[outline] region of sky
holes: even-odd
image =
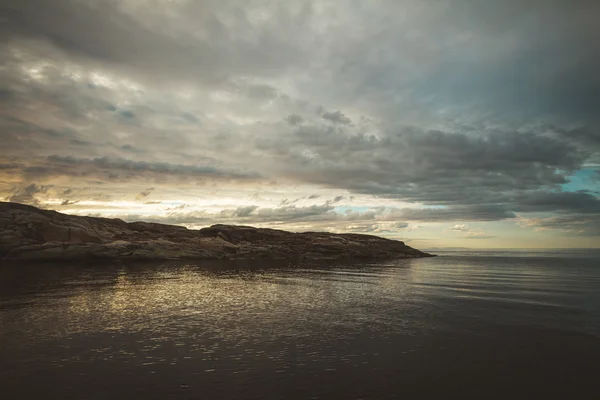
[[[524,248],[600,247],[600,43],[600,2],[583,0],[366,0],[297,1],[87,0],[0,0],[0,200],[18,202],[68,213],[177,224],[196,229],[218,223],[278,228],[287,230],[365,233],[400,239],[415,247]]]

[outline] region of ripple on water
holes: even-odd
[[[352,395],[364,394],[364,398],[386,398],[395,381],[401,380],[405,388],[416,388],[422,374],[439,377],[439,388],[453,387],[449,377],[460,383],[463,376],[480,376],[481,381],[493,380],[493,371],[523,371],[539,359],[538,369],[543,370],[546,353],[528,353],[549,345],[567,362],[575,356],[584,361],[596,353],[592,336],[600,337],[600,270],[596,259],[548,257],[493,257],[470,254],[364,265],[244,267],[191,265],[43,267],[31,266],[18,269],[0,269],[0,378],[10,379],[11,385],[26,382],[41,371],[56,376],[65,383],[69,374],[84,373],[80,381],[91,387],[99,387],[102,375],[120,383],[121,375],[133,383],[155,377],[139,390],[147,395],[211,390],[223,398],[248,398],[281,382],[296,390],[298,398],[310,398],[311,388],[324,398],[334,398],[328,388],[332,385],[342,399],[351,396],[342,387],[354,387]],[[49,393],[64,395],[60,387],[38,384]],[[485,363],[485,354],[498,360],[494,368]],[[579,353],[578,343],[586,342],[586,353]]]

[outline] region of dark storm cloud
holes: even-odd
[[[286,116],[286,121],[292,126],[301,124],[304,120],[302,116],[296,114],[292,114],[287,117]]]
[[[434,208],[416,209],[408,208],[396,210],[392,210],[391,214],[402,220],[411,221],[433,222],[454,221],[494,221],[515,218],[515,213],[501,205],[473,205],[471,206],[454,206],[446,208]]]
[[[335,110],[337,111],[325,112],[321,113],[322,118],[331,122],[336,123],[342,124],[344,125],[352,123],[351,119],[344,115],[340,110]]]
[[[168,80],[191,79],[217,84],[234,75],[271,77],[309,68],[316,83],[327,76],[335,99],[368,99],[391,112],[402,105],[397,102],[398,94],[410,92],[419,108],[473,105],[496,111],[542,115],[557,114],[587,118],[597,113],[594,104],[600,103],[600,79],[595,71],[600,70],[600,55],[596,41],[600,32],[596,19],[600,6],[597,1],[535,0],[524,3],[514,0],[500,2],[463,0],[438,2],[435,6],[415,2],[380,1],[375,5],[340,2],[337,11],[343,23],[324,31],[311,29],[334,14],[321,14],[318,2],[305,2],[301,5],[276,6],[260,1],[248,5],[232,2],[192,2],[177,5],[173,11],[179,15],[179,29],[163,24],[165,5],[157,2],[143,10],[128,2],[90,2],[70,0],[51,2],[41,0],[15,1],[2,1],[4,37],[11,39],[31,38],[46,40],[67,53],[104,63],[124,66],[134,74],[148,74]],[[266,84],[256,84],[250,92],[271,98],[278,90]],[[343,123],[351,121],[340,110],[324,113],[324,118]],[[347,35],[357,17],[363,35]],[[253,11],[267,11],[270,18],[255,22]],[[320,49],[311,44],[321,39]]]
[[[418,108],[435,107],[448,108],[469,106],[498,115],[505,115],[508,111],[514,116],[525,117],[547,115],[583,118],[596,117],[595,105],[600,102],[600,77],[594,73],[600,66],[600,54],[597,43],[600,30],[596,21],[600,6],[597,1],[537,0],[524,2],[516,0],[502,1],[441,1],[412,15],[414,23],[413,31],[391,36],[392,22],[401,18],[408,2],[386,3],[387,16],[380,16],[378,22],[388,30],[369,26],[363,27],[372,34],[362,37],[343,49],[345,61],[338,77],[352,83],[346,85],[352,94],[376,97],[383,92],[391,98],[393,92],[406,88],[404,81],[397,78],[400,73],[411,79],[410,90],[418,94]],[[410,61],[403,63],[372,63],[381,50],[401,48],[403,53],[391,58],[397,60],[403,56]],[[389,112],[393,112],[396,102],[390,102]]]
[[[518,211],[531,211],[540,212],[545,211],[568,212],[575,212],[587,214],[600,214],[600,199],[590,193],[579,191],[577,192],[538,192],[522,196],[516,199],[515,209]]]
[[[522,218],[520,222],[522,225],[532,227],[541,230],[551,230],[564,231],[573,234],[585,236],[600,236],[600,214],[592,215],[583,215],[575,214],[573,215],[562,215],[550,217],[530,218]]]
[[[577,143],[580,143],[585,146],[591,146],[597,150],[600,149],[600,126],[592,128],[590,127],[580,127],[572,129],[564,129],[552,127],[549,127],[549,129],[556,132],[567,140],[573,141]]]
[[[286,206],[278,208],[264,208],[256,210],[256,216],[252,220],[258,222],[279,221],[309,221],[327,219],[338,216],[333,211],[334,207],[327,205],[316,205],[306,207]]]
[[[186,180],[196,179],[248,181],[259,180],[260,176],[251,172],[237,171],[211,166],[173,164],[161,162],[134,161],[118,158],[101,157],[97,158],[79,158],[68,156],[51,155],[40,161],[41,165],[29,166],[23,169],[24,175],[30,180],[50,179],[55,177],[64,176],[95,178],[112,181],[129,181],[143,178],[156,179],[161,179],[167,175],[177,179]],[[149,195],[153,187],[139,194],[145,196]]]
[[[341,201],[345,199],[345,197],[343,196],[337,196],[332,199],[326,201],[327,206],[328,205],[338,203]]]
[[[139,151],[133,146],[128,144],[127,145],[123,145],[122,144],[121,149],[126,151],[128,152],[135,153]]]
[[[392,199],[439,207],[396,211],[402,221],[492,221],[515,218],[516,213],[557,213],[577,224],[598,213],[598,198],[590,191],[560,193],[570,176],[584,166],[600,162],[600,53],[599,2],[562,0],[502,1],[443,0],[433,4],[421,1],[333,2],[325,5],[317,2],[165,2],[151,1],[144,7],[130,1],[0,1],[0,64],[0,137],[5,154],[0,155],[0,173],[22,174],[26,180],[21,187],[58,176],[86,177],[101,183],[179,177],[187,183],[190,179],[251,182],[266,177],[344,190],[378,198]],[[279,209],[241,208],[221,217],[264,221],[317,220],[342,198],[315,209],[297,208],[284,201]],[[380,229],[368,222],[353,229]],[[20,189],[17,199],[27,200],[27,190]],[[102,75],[105,84],[94,82],[92,74]]]
[[[3,1],[0,5],[0,11],[5,17],[3,27],[4,37],[10,40],[22,38],[46,40],[67,53],[101,62],[121,65],[132,71],[152,76],[168,77],[172,80],[195,77],[196,71],[202,71],[202,77],[207,83],[220,81],[229,74],[243,71],[271,75],[291,66],[301,66],[303,58],[289,43],[278,39],[277,29],[285,24],[290,17],[282,7],[279,22],[272,26],[264,26],[258,37],[247,17],[244,6],[231,4],[238,13],[228,12],[209,2],[190,2],[181,8],[183,15],[196,18],[196,33],[178,29],[170,35],[160,33],[166,26],[161,26],[160,15],[153,13],[152,6],[141,12],[134,3],[105,1],[95,2],[64,0],[50,2],[43,0],[22,1]],[[156,2],[154,11],[161,12],[163,4]],[[226,18],[220,18],[225,11],[229,21],[225,23]],[[233,25],[237,29],[235,34],[230,29]],[[262,39],[253,43],[252,38]],[[188,19],[185,23],[194,23]]]
[[[15,202],[22,203],[26,204],[39,205],[39,200],[35,197],[39,194],[45,194],[53,186],[49,185],[43,185],[31,184],[27,186],[22,188],[16,188],[14,194],[7,198],[9,202]]]
[[[20,168],[21,166],[20,164],[12,163],[13,164],[7,163],[2,163],[4,164],[0,164],[0,170],[15,170]]]
[[[586,159],[587,153],[564,140],[531,131],[518,132],[497,130],[458,132],[429,131],[413,128],[406,128],[384,133],[378,137],[341,130],[332,130],[324,125],[300,126],[288,135],[282,135],[258,145],[274,151],[282,160],[282,170],[303,180],[335,187],[341,187],[360,193],[394,197],[432,204],[468,204],[491,203],[511,200],[510,192],[527,191],[542,187],[554,187],[567,182],[567,177],[579,168]]]
[[[245,217],[249,217],[252,213],[258,209],[258,206],[255,206],[251,205],[253,206],[248,206],[240,207],[233,211],[232,215],[235,217],[240,217],[244,218]]]
[[[153,154],[160,152],[161,158],[171,158],[174,162],[184,157],[187,150],[193,148],[186,130],[198,126],[197,117],[194,123],[191,117],[181,118],[182,108],[167,100],[154,99],[151,107],[146,100],[140,101],[140,91],[134,87],[116,87],[121,85],[92,68],[88,71],[83,65],[75,69],[68,58],[40,59],[33,50],[29,57],[20,56],[0,67],[0,88],[4,86],[14,94],[5,107],[0,107],[0,136],[5,154],[0,154],[0,162],[5,163],[8,155],[25,163],[32,155],[36,156],[57,153],[76,154],[80,157],[97,157],[101,156],[142,158],[145,153]],[[122,102],[123,90],[125,95],[137,97],[136,103],[120,108],[111,104]],[[88,83],[96,79],[104,79],[107,86],[90,88]],[[26,72],[30,67],[39,70],[40,77],[32,77]],[[211,157],[194,154],[195,159]],[[28,52],[26,45],[22,50]]]
[[[527,217],[528,214],[519,215],[522,224],[540,229],[549,229],[563,231],[573,233],[584,236],[600,236],[600,199],[590,193],[581,191],[579,192],[569,192],[535,193],[525,198],[520,199],[514,209],[535,215],[542,213],[543,217]],[[549,217],[548,211],[552,213]]]

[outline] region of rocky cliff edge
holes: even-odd
[[[43,210],[23,204],[0,202],[0,258],[15,260],[77,260],[100,259],[164,260],[207,259],[286,259],[309,260],[408,258],[426,257],[430,255],[410,247],[401,242],[370,235],[354,234],[336,234],[320,232],[293,233],[280,230],[228,225],[216,225],[198,230],[192,230],[178,226],[141,222],[128,223],[118,219],[66,215],[55,211]]]

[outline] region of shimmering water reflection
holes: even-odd
[[[0,268],[0,385],[18,398],[146,398],[269,398],[398,398],[399,394],[437,395],[450,393],[487,397],[516,392],[534,394],[575,393],[594,386],[600,354],[600,259],[591,254],[574,257],[558,253],[537,256],[518,254],[493,255],[461,253],[430,259],[407,260],[367,265],[318,265],[314,266],[218,263],[139,265],[13,265]]]

